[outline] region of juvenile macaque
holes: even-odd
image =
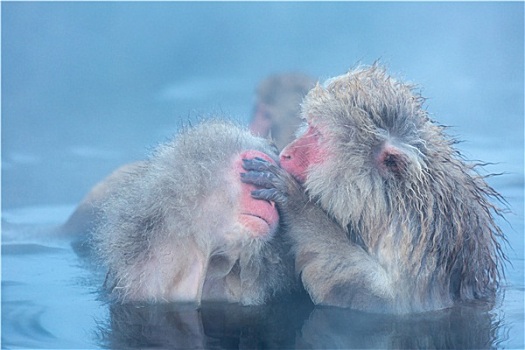
[[[293,261],[286,260],[286,251],[279,231],[279,215],[273,202],[255,200],[250,196],[255,187],[241,182],[242,158],[259,157],[274,165],[278,155],[266,140],[256,137],[232,124],[218,121],[210,121],[184,131],[171,142],[160,146],[150,158],[118,172],[117,181],[106,186],[97,203],[99,212],[92,238],[91,245],[102,263],[109,269],[105,285],[112,296],[121,301],[178,301],[199,303],[203,300],[238,302],[245,304],[261,304],[277,293],[289,290],[293,280]]]
[[[493,300],[502,272],[498,263],[504,257],[498,241],[504,237],[492,216],[501,212],[489,199],[502,199],[474,169],[474,165],[467,164],[454,147],[454,141],[445,135],[443,127],[431,121],[422,106],[424,100],[410,85],[394,80],[378,65],[356,69],[314,88],[307,96],[303,105],[303,115],[307,123],[301,135],[280,153],[280,164],[283,169],[262,160],[247,160],[244,167],[250,171],[243,175],[243,181],[262,187],[253,197],[276,202],[295,252],[296,266],[306,289],[315,303],[386,313],[408,313],[446,308],[458,302],[474,300]]]
[[[257,98],[255,109],[250,125],[250,130],[256,135],[273,139],[277,147],[281,149],[294,139],[294,133],[301,124],[300,111],[300,105],[302,100],[309,90],[314,87],[315,81],[306,75],[297,73],[286,73],[273,75],[267,78],[260,83],[256,90]]]

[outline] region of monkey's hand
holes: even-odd
[[[243,159],[243,166],[247,173],[241,173],[241,180],[242,182],[254,185],[260,189],[252,191],[253,198],[271,201],[275,202],[281,214],[285,219],[291,215],[298,212],[309,200],[301,185],[288,173],[283,169],[263,159],[257,157],[252,159]]]
[[[247,173],[241,174],[241,181],[262,188],[251,192],[254,198],[273,201],[277,204],[286,228],[285,234],[292,244],[292,249],[295,255],[295,267],[305,288],[315,304],[319,304],[353,308],[372,311],[384,311],[390,308],[393,293],[388,276],[382,267],[362,248],[349,240],[344,229],[319,206],[309,200],[301,185],[283,169],[262,159],[243,159],[243,165]]]

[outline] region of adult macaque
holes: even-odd
[[[256,198],[275,201],[294,247],[297,268],[303,283],[314,303],[346,307],[381,313],[405,313],[441,309],[463,301],[494,299],[501,273],[498,263],[504,256],[497,241],[504,238],[492,215],[501,213],[489,200],[501,198],[461,156],[453,146],[455,142],[444,134],[443,127],[431,121],[422,106],[424,100],[410,85],[394,80],[380,66],[375,66],[356,69],[314,88],[307,96],[303,105],[303,115],[307,123],[301,135],[280,153],[280,163],[283,169],[262,160],[246,160],[245,167],[249,172],[243,175],[243,181],[263,187],[252,195]]]
[[[104,187],[103,195],[98,197],[99,220],[95,221],[91,245],[103,264],[109,269],[105,285],[112,296],[121,301],[178,301],[199,303],[203,300],[238,302],[245,304],[261,304],[277,293],[289,290],[293,282],[293,261],[287,261],[285,246],[278,231],[279,219],[277,210],[272,202],[255,200],[250,195],[255,186],[240,182],[243,158],[260,157],[274,165],[277,158],[275,150],[266,140],[256,137],[228,122],[210,121],[180,133],[173,141],[159,147],[149,159],[118,172],[115,182]]]
[[[284,73],[270,76],[261,82],[256,90],[257,98],[254,113],[250,122],[250,129],[255,135],[273,139],[277,147],[281,149],[293,140],[295,132],[301,123],[300,112],[300,105],[302,100],[309,90],[314,87],[315,81],[311,78],[303,74],[297,73]]]

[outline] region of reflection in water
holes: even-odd
[[[2,348],[19,347],[22,343],[24,346],[37,348],[40,344],[55,341],[56,337],[48,330],[43,326],[41,318],[45,311],[45,308],[25,299],[24,301],[15,301],[2,305]],[[9,285],[2,282],[2,289],[9,287]],[[4,338],[4,334],[9,334],[9,337]]]
[[[272,305],[247,307],[236,304],[214,303],[204,303],[199,310],[191,305],[175,304],[140,305],[132,304],[110,304],[110,318],[105,327],[101,328],[99,333],[101,340],[102,346],[112,348],[137,348],[157,346],[182,349],[195,348],[214,348],[219,349],[240,348],[244,349],[263,348],[294,347],[295,336],[302,322],[308,315],[313,306],[301,297],[290,301]]]
[[[450,348],[465,349],[470,348],[481,349],[494,347],[498,328],[500,323],[495,316],[483,309],[475,306],[459,306],[454,308],[430,313],[401,317],[365,314],[342,309],[328,308],[316,308],[302,327],[301,335],[296,344],[298,348],[368,348],[437,349]]]
[[[85,255],[78,256],[70,247],[70,242],[46,239],[35,240],[30,227],[3,225],[2,240],[2,346],[10,348],[150,348],[154,347],[186,349],[191,348],[226,349],[278,348],[315,349],[390,348],[523,348],[523,307],[522,270],[509,274],[510,285],[504,286],[506,296],[502,304],[492,309],[485,304],[469,304],[437,312],[406,316],[373,315],[344,309],[313,306],[306,295],[292,296],[273,304],[254,307],[245,307],[234,304],[206,303],[198,310],[191,305],[173,304],[146,305],[142,304],[108,304],[100,292],[106,272],[92,265]],[[523,260],[514,259],[518,266]]]
[[[283,348],[339,349],[354,348],[423,348],[427,349],[454,348],[482,349],[495,347],[500,320],[481,305],[465,305],[442,311],[410,316],[396,316],[375,315],[336,308],[314,307],[309,303],[301,300],[278,303],[274,305],[247,307],[231,304],[206,303],[198,310],[189,305],[174,304],[156,305],[110,304],[110,318],[100,329],[99,336],[103,347],[116,348],[162,347],[183,349],[198,348],[226,349]]]

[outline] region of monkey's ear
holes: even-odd
[[[397,176],[395,177],[401,176],[406,169],[409,162],[409,158],[407,154],[400,148],[388,142],[386,142],[381,145],[379,150],[376,154],[376,164],[382,176],[386,177]]]

